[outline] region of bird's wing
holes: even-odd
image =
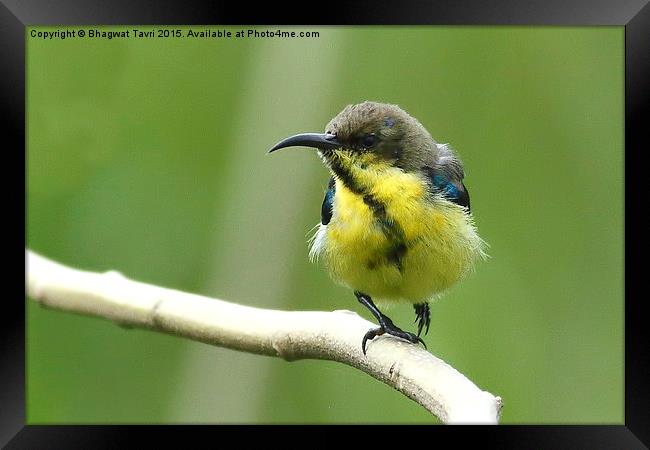
[[[335,192],[335,182],[334,177],[330,177],[328,184],[328,188],[325,194],[321,209],[321,224],[326,225],[330,222],[333,212],[333,203]]]
[[[470,212],[470,200],[469,193],[466,187],[463,183],[464,173],[462,164],[447,144],[438,145],[439,153],[439,157],[434,167],[425,167],[424,172],[430,183],[431,190],[436,193],[441,194],[447,199],[457,204],[466,207]]]

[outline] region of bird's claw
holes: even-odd
[[[404,331],[394,325],[391,320],[385,317],[387,323],[382,324],[379,328],[369,330],[364,336],[362,342],[362,350],[365,356],[366,354],[366,345],[368,340],[371,340],[380,335],[388,334],[415,344],[422,343],[426,350],[427,347],[423,340],[418,336],[412,333]]]
[[[366,345],[368,340],[372,340],[373,339],[377,336],[381,335],[385,333],[385,331],[381,326],[380,328],[370,329],[364,336],[362,342],[362,350],[364,355],[366,355]]]
[[[425,335],[428,334],[429,329],[430,325],[430,312],[429,305],[426,303],[421,304],[413,305],[416,313],[416,318],[414,322],[418,322],[418,335],[419,337],[424,326],[426,325]]]

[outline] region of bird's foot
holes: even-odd
[[[387,334],[400,338],[415,344],[419,342],[423,344],[426,349],[426,345],[420,337],[412,333],[403,331],[394,324],[391,319],[385,316],[382,316],[380,322],[380,327],[368,331],[364,336],[362,343],[362,349],[365,356],[366,352],[366,345],[368,340],[371,340],[380,335]]]
[[[422,303],[420,304],[415,304],[414,307],[416,315],[415,322],[418,322],[418,336],[420,336],[422,329],[426,325],[425,335],[428,334],[430,323],[430,309],[428,303]]]

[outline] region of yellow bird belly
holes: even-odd
[[[376,215],[361,197],[347,189],[340,181],[336,181],[336,192],[333,204],[333,214],[329,224],[320,226],[312,247],[312,256],[321,258],[333,279],[339,283],[367,294],[380,303],[402,301],[416,303],[429,301],[447,289],[472,269],[475,260],[483,256],[483,243],[474,228],[470,214],[462,207],[441,198],[433,201],[427,192],[427,185],[415,175],[399,171],[392,175],[382,174],[382,179],[370,193],[385,206],[386,217],[400,228],[406,248],[397,265],[389,256],[391,247],[394,243],[387,235]]]

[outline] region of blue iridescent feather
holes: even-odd
[[[464,184],[460,180],[454,181],[452,180],[441,171],[428,167],[424,170],[431,182],[431,187],[433,191],[442,194],[447,199],[459,205],[466,207],[470,210],[470,199],[468,191]]]
[[[330,222],[333,212],[333,204],[335,192],[335,181],[333,177],[331,177],[328,183],[328,189],[325,194],[321,209],[321,224],[326,225]]]

